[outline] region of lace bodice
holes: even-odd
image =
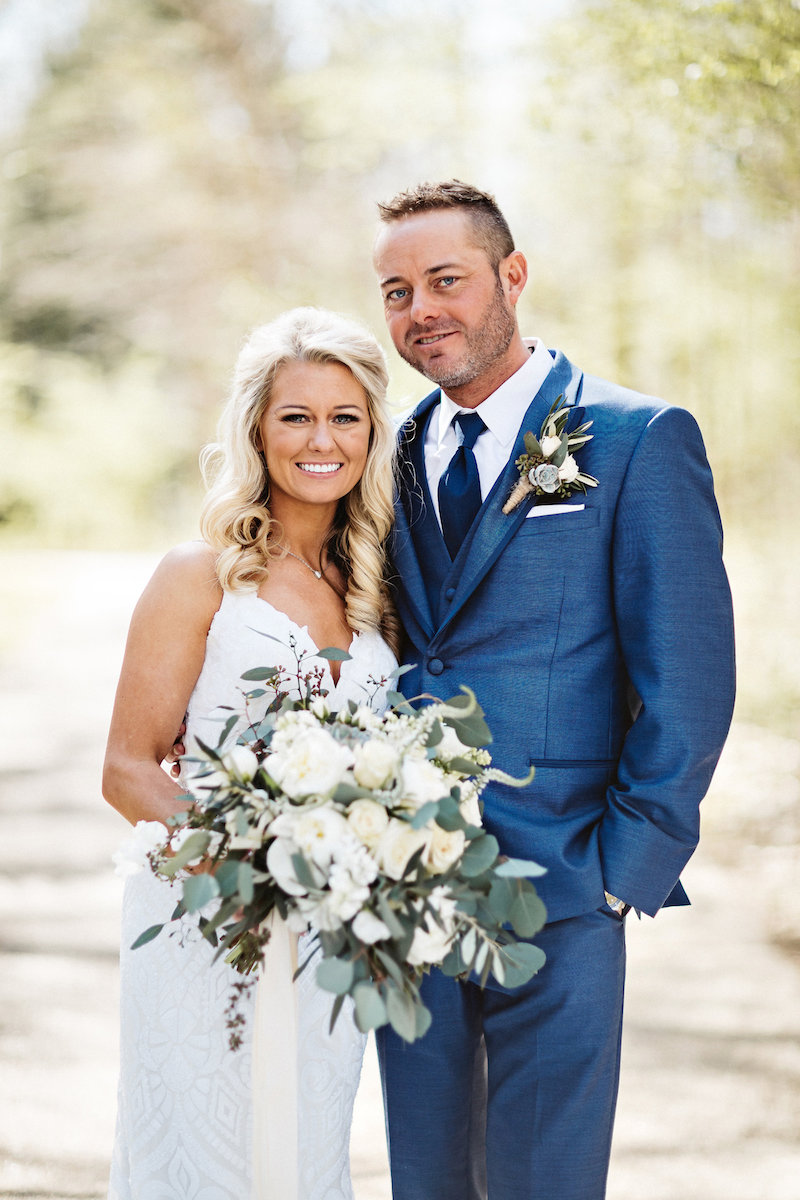
[[[204,663],[188,705],[186,749],[189,757],[197,751],[196,737],[216,748],[222,724],[231,715],[221,705],[241,710],[245,691],[257,686],[241,680],[243,672],[258,667],[281,667],[288,677],[315,667],[323,671],[321,686],[327,693],[331,709],[338,710],[350,700],[360,704],[367,703],[380,712],[385,706],[386,686],[380,684],[397,666],[395,657],[378,632],[354,632],[349,652],[352,657],[341,663],[338,682],[334,684],[329,663],[318,655],[319,649],[312,640],[307,627],[298,625],[286,614],[258,596],[255,591],[226,593],[209,629]],[[269,682],[257,685],[267,689],[267,695],[251,705],[254,717],[260,716],[274,695]],[[227,741],[234,741],[247,722],[241,720],[231,732]],[[191,778],[191,766],[182,777]]]

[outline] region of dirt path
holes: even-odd
[[[99,762],[130,608],[153,563],[150,557],[65,554],[50,559],[47,579],[34,556],[4,556],[0,597],[0,832],[4,863],[0,895],[0,1196],[33,1200],[104,1197],[114,1118],[116,1075],[117,935],[120,889],[108,862],[124,826],[99,798]],[[760,743],[751,730],[735,731],[727,770],[707,802],[708,836],[685,876],[695,907],[629,925],[630,968],[622,1087],[608,1200],[800,1200],[800,968],[768,940],[783,893],[776,892],[776,869],[785,870],[788,854],[744,848],[733,818],[751,794],[742,788],[749,762],[754,789],[758,788]],[[357,1200],[389,1200],[377,1074],[371,1058],[359,1100],[352,1147]],[[763,795],[752,794],[752,807],[764,804]]]

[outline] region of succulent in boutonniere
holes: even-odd
[[[525,453],[515,460],[520,476],[503,507],[503,513],[510,513],[525,499],[532,495],[557,496],[565,499],[577,491],[585,493],[588,487],[597,487],[598,480],[579,469],[574,454],[594,436],[587,432],[593,422],[582,423],[570,432],[565,429],[571,409],[563,404],[563,394],[557,397],[544,420],[538,439],[529,432],[524,433]]]

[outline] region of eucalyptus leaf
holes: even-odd
[[[318,965],[316,977],[318,985],[323,989],[342,996],[348,993],[353,983],[354,974],[352,962],[336,957],[331,958],[323,958],[322,962]]]
[[[238,865],[238,889],[243,905],[251,904],[254,898],[254,886],[253,869],[249,862],[241,861]]]
[[[167,873],[171,875],[189,864],[192,860],[200,858],[205,854],[211,839],[210,834],[203,830],[199,830],[189,836],[177,852],[164,865],[162,869]]]
[[[509,858],[497,865],[495,873],[500,877],[519,877],[532,878],[539,877],[547,873],[547,869],[530,860]]]
[[[413,1042],[417,1036],[416,1031],[417,1027],[414,1001],[407,993],[397,988],[389,986],[387,990],[386,999],[386,1010],[389,1021],[395,1032],[406,1042]]]
[[[349,652],[335,647],[327,647],[318,651],[316,656],[332,662],[342,662],[350,660],[352,657]]]
[[[193,913],[202,908],[213,899],[219,895],[219,888],[215,876],[205,873],[190,876],[183,881],[183,902],[188,913]]]
[[[509,912],[509,920],[516,933],[523,937],[531,937],[542,928],[546,920],[546,910],[543,903],[531,885],[526,885],[520,880],[518,894],[512,903]]]
[[[429,732],[426,744],[427,748],[432,748],[441,743],[444,735],[441,722],[437,718],[434,722]]]
[[[332,1006],[331,1017],[329,1025],[329,1032],[332,1032],[342,1008],[346,997],[344,994],[336,996]]]
[[[272,679],[280,673],[280,669],[275,667],[263,667],[261,668],[253,668],[244,672],[240,678],[247,681],[264,681]]]
[[[396,939],[402,939],[406,932],[403,926],[384,893],[379,891],[377,897],[377,906],[380,917],[389,929],[392,937]]]
[[[163,923],[151,926],[138,936],[131,946],[132,951],[146,944],[151,941],[160,933],[164,926]]]
[[[356,985],[353,994],[355,1006],[355,1018],[357,1026],[362,1033],[366,1033],[381,1026],[386,1023],[387,1017],[386,1006],[378,988],[372,984],[363,982]]]
[[[412,827],[417,830],[422,829],[429,821],[438,817],[442,801],[436,800],[424,803],[415,813],[410,823]]]
[[[239,860],[232,858],[227,858],[216,867],[215,876],[220,890],[220,894],[225,897],[233,895],[238,890],[238,878]]]
[[[527,454],[532,457],[542,457],[542,453],[541,446],[538,440],[531,432],[524,433],[524,443]]]
[[[499,852],[499,846],[495,836],[485,833],[483,837],[474,839],[468,844],[461,861],[461,873],[468,878],[473,878],[482,874],[491,867]]]
[[[504,986],[512,989],[527,983],[545,963],[547,957],[539,947],[527,942],[521,942],[502,947],[503,964],[505,973]]]
[[[425,1035],[430,1027],[432,1022],[432,1016],[429,1010],[420,1002],[414,1005],[415,1019],[415,1039],[419,1039]]]
[[[317,884],[311,869],[304,856],[300,853],[296,853],[291,856],[291,860],[298,882],[305,888],[309,890],[315,889]]]

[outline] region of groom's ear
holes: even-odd
[[[505,293],[510,304],[516,304],[526,284],[528,276],[527,262],[523,253],[516,249],[498,264],[498,271]]]

